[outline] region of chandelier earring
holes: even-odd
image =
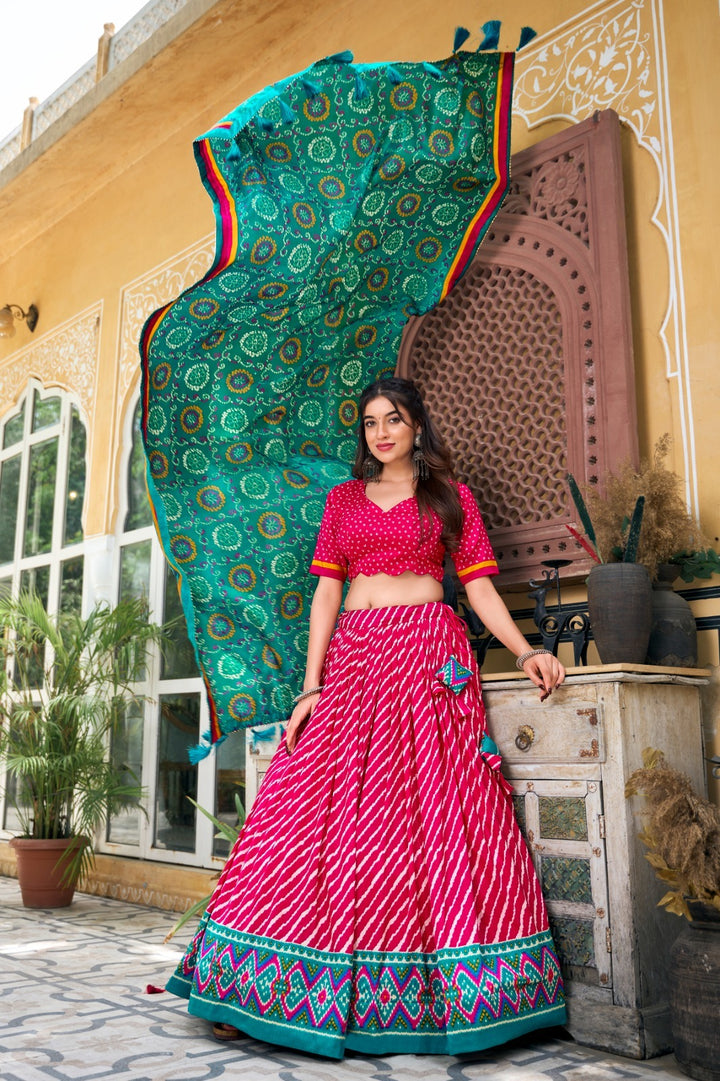
[[[372,454],[368,453],[364,459],[362,465],[362,474],[364,482],[370,482],[379,480],[381,464]]]
[[[423,449],[421,432],[417,431],[413,442],[414,450],[412,457],[413,471],[413,481],[421,480],[422,481],[429,479],[430,473],[429,467]]]

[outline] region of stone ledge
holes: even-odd
[[[95,867],[89,878],[77,892],[81,892],[172,912],[183,912],[193,904],[210,893],[217,878],[217,873],[210,870],[136,859],[98,854],[95,861]],[[0,842],[0,876],[17,878],[15,855],[7,842]]]

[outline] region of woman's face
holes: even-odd
[[[384,465],[393,462],[399,462],[412,457],[414,436],[420,425],[414,425],[407,411],[401,406],[393,404],[390,400],[384,397],[373,398],[366,406],[363,416],[364,431],[369,451]]]

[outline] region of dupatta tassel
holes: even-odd
[[[497,49],[499,44],[499,37],[501,24],[501,20],[490,20],[483,24],[482,29],[484,37],[479,46],[477,51],[484,51]]]
[[[470,36],[470,31],[463,27],[457,27],[454,34],[453,53],[458,52]]]
[[[517,48],[517,52],[521,49],[537,36],[537,32],[530,26],[525,26],[521,28],[520,40]]]
[[[285,123],[290,123],[294,122],[295,118],[294,112],[287,102],[281,97],[277,98],[282,120]]]
[[[321,85],[307,78],[302,78],[302,84],[306,92],[307,96],[311,98],[317,96],[321,91]]]
[[[355,78],[355,100],[364,100],[370,96],[370,92],[366,82],[359,73],[356,73]]]

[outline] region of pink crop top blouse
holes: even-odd
[[[366,495],[364,481],[357,479],[340,484],[329,492],[310,571],[314,575],[331,577],[342,581],[355,578],[359,574],[370,576],[381,573],[396,575],[411,571],[419,575],[430,575],[442,582],[445,547],[441,541],[442,525],[438,516],[433,513],[433,526],[421,543],[419,514],[415,497],[410,497],[385,512]],[[479,577],[498,573],[498,568],[479,509],[468,487],[460,482],[457,487],[465,518],[458,550],[451,554],[460,580],[465,583]]]

